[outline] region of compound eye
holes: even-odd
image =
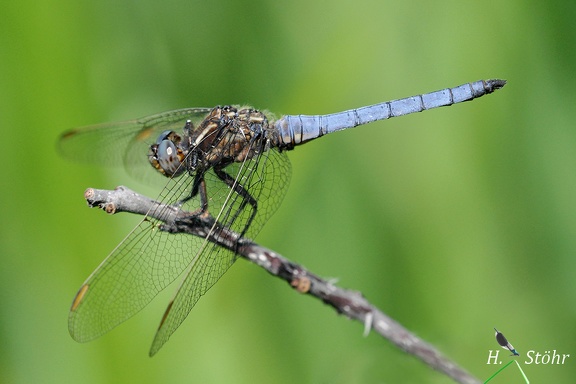
[[[158,145],[160,145],[163,141],[168,140],[175,142],[179,139],[178,135],[173,131],[169,130],[166,130],[161,133],[158,137],[156,143]]]
[[[158,144],[156,156],[157,156],[158,163],[161,168],[167,176],[171,176],[176,175],[182,172],[182,169],[180,169],[181,163],[177,147],[171,140],[165,139]]]

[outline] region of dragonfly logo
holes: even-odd
[[[495,336],[497,341],[500,345],[503,348],[509,350],[513,355],[511,356],[519,356],[519,353],[514,348],[508,341],[504,335],[495,328],[494,327],[495,333],[496,331]]]
[[[526,355],[527,357],[523,364],[529,365],[533,364],[537,365],[542,364],[561,365],[565,364],[566,359],[570,357],[570,354],[561,354],[554,350],[552,351],[548,350],[543,353],[537,352],[533,350],[529,350]],[[520,356],[520,353],[518,352],[501,332],[494,328],[496,341],[504,349],[512,353],[510,357]],[[511,359],[510,361],[496,372],[483,383],[486,384],[506,368],[514,362],[517,366],[526,383],[530,382],[522,369],[517,359]],[[488,356],[487,364],[494,364],[499,365],[503,363],[499,358],[500,350],[490,350]]]
[[[494,327],[496,340],[501,347],[506,350],[507,350],[513,354],[509,355],[512,357],[521,356],[512,345],[502,333],[495,328]],[[518,368],[526,383],[529,384],[529,380],[523,371],[520,365],[516,359],[511,359],[506,365],[501,368],[485,381],[484,384],[489,382],[506,368],[514,362],[515,362]],[[495,350],[497,351],[490,350],[487,364],[502,364],[502,361],[498,360],[500,350]]]

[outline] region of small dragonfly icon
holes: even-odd
[[[504,335],[495,328],[494,328],[496,332],[495,335],[497,341],[502,348],[506,349],[513,353],[514,354],[510,356],[519,356],[519,354],[516,350],[508,341]]]

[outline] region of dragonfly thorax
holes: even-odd
[[[185,124],[182,137],[173,131],[165,131],[160,134],[156,142],[150,146],[148,157],[151,164],[157,171],[168,177],[175,177],[180,175],[186,170],[191,174],[198,172],[204,172],[213,167],[222,168],[232,163],[244,162],[253,158],[270,148],[268,141],[268,120],[262,112],[248,108],[238,109],[231,106],[217,107],[211,110],[205,118],[195,127],[190,119]]]
[[[217,166],[221,167],[234,162],[242,162],[259,154],[267,139],[268,121],[266,117],[262,112],[248,108],[238,109],[232,106],[216,106],[198,126],[190,132],[190,152],[196,153],[198,162],[203,164],[206,168]]]

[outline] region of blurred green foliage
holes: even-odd
[[[0,154],[3,165],[0,242],[0,383],[14,383],[299,382],[303,383],[450,382],[374,334],[362,338],[362,325],[337,316],[331,309],[294,291],[241,259],[201,301],[163,350],[151,360],[146,353],[172,290],[116,330],[89,344],[76,344],[67,333],[67,310],[79,285],[139,219],[133,216],[111,216],[86,208],[82,194],[86,187],[111,188],[121,183],[154,196],[158,191],[141,186],[121,171],[65,163],[54,150],[57,137],[64,130],[81,125],[133,118],[176,108],[246,103],[281,114],[327,113],[434,90],[484,78],[499,77],[510,81],[503,90],[474,102],[374,124],[321,138],[290,153],[294,173],[287,199],[256,240],[321,275],[337,277],[342,286],[362,291],[368,299],[480,378],[488,378],[498,367],[486,364],[489,351],[499,348],[493,336],[493,326],[503,331],[519,352],[555,350],[576,356],[576,234],[576,111],[574,105],[575,4],[514,1],[446,2],[357,0],[353,2],[265,1],[35,1],[25,0],[0,4],[0,122],[4,140]],[[570,382],[576,375],[573,360],[564,365],[523,366],[532,382]]]

